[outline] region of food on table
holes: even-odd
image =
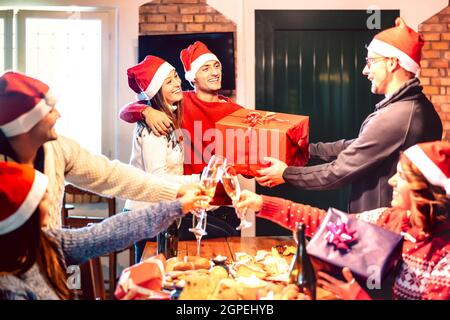
[[[256,264],[249,265],[245,264],[240,264],[235,266],[236,272],[236,276],[239,277],[249,277],[253,275],[261,279],[263,279],[268,275],[266,271]]]
[[[279,254],[285,256],[294,255],[296,252],[296,248],[295,246],[281,245],[277,245],[272,248],[272,249],[276,249]]]
[[[198,273],[196,274],[192,274],[188,275],[185,279],[186,283],[184,287],[179,296],[179,300],[207,300],[212,293],[216,287],[218,282],[214,281],[214,278],[210,277],[210,275],[205,273],[205,274]]]
[[[227,271],[224,267],[220,266],[214,266],[210,271],[210,272],[211,277],[221,280],[221,279],[225,279],[229,276]]]
[[[236,283],[237,292],[242,300],[256,300],[258,296],[258,291],[264,288],[268,285],[268,282],[260,279],[257,276],[253,275],[249,277],[240,277],[235,279]]]
[[[208,269],[211,267],[211,263],[209,259],[201,257],[195,256],[185,256],[183,257],[177,257],[171,258],[166,261],[165,270],[166,272],[177,271],[195,270],[202,269]]]
[[[164,280],[164,287],[168,289],[183,288],[179,296],[179,300],[192,299],[244,300],[265,299],[288,300],[307,300],[307,296],[300,292],[296,285],[289,283],[289,265],[293,250],[295,253],[295,247],[283,245],[273,247],[270,251],[264,250],[258,250],[255,256],[242,252],[235,252],[235,261],[229,262],[226,257],[219,255],[212,259],[213,263],[206,258],[195,256],[168,259],[166,263],[166,272]]]

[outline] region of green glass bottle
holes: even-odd
[[[293,258],[290,269],[290,281],[298,286],[301,292],[309,296],[312,300],[316,300],[316,279],[314,270],[308,254],[306,250],[305,227],[304,223],[300,223],[297,227],[297,236],[298,242],[296,254]]]

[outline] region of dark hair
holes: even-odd
[[[441,187],[433,185],[429,182],[415,165],[403,154],[400,156],[400,164],[404,172],[405,179],[407,181],[412,192],[412,198],[416,205],[417,210],[419,214],[412,213],[410,219],[413,225],[420,227],[426,233],[430,232],[437,222],[448,220],[448,212],[450,212],[450,200],[446,194],[446,191]]]
[[[162,93],[162,89],[160,88],[156,94],[150,101],[152,107],[158,110],[163,112],[171,119],[175,126],[175,129],[179,129],[181,127],[182,115],[182,106],[181,101],[176,102],[175,104],[177,108],[174,112],[165,100]]]
[[[16,155],[13,149],[9,140],[1,129],[0,130],[0,154],[9,156],[12,158],[16,159],[17,156]],[[3,161],[3,159],[0,159],[0,161]]]
[[[40,221],[40,212],[37,208],[30,218],[19,228],[9,233],[0,236],[0,248],[2,248],[0,263],[0,275],[13,275],[17,276],[25,273],[36,263],[40,271],[48,282],[49,286],[54,289],[59,298],[64,300],[72,298],[72,294],[67,285],[67,276],[65,266],[56,241],[45,233],[41,228]]]

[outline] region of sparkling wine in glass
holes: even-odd
[[[226,192],[231,199],[234,206],[240,198],[241,189],[240,186],[235,168],[229,163],[225,168],[224,173],[222,177],[222,183]],[[252,226],[252,223],[246,220],[245,219],[245,212],[242,212],[235,208],[236,213],[241,221],[239,226],[235,229],[241,230]]]
[[[199,185],[200,185],[201,194],[208,196],[212,199],[214,196],[217,184],[220,180],[222,176],[223,172],[223,168],[227,160],[220,156],[213,155],[209,162],[207,167],[203,170],[200,181]],[[206,230],[206,226],[207,216],[206,209],[210,202],[203,202],[199,204],[202,208],[193,214],[192,219],[193,223],[193,227],[188,230],[193,232],[197,240],[197,256],[200,256],[200,243],[203,236],[207,234]]]

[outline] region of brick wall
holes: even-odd
[[[144,5],[139,8],[140,22],[139,30],[141,35],[172,33],[220,32],[236,32],[236,26],[232,21],[228,19],[215,9],[206,4],[206,0],[154,0]]]
[[[441,117],[444,127],[443,139],[450,141],[450,44],[450,6],[449,6],[419,25],[419,31],[423,36],[425,43],[422,53],[421,70],[420,78],[424,88],[424,92],[430,99]]]
[[[155,0],[143,5],[139,9],[139,35],[195,33],[220,32],[234,32],[235,62],[237,61],[236,32],[236,24],[230,20],[213,8],[206,4],[206,0]],[[231,92],[221,92],[221,94],[228,96],[234,100],[236,95],[235,90]],[[234,73],[237,75],[237,68]]]

